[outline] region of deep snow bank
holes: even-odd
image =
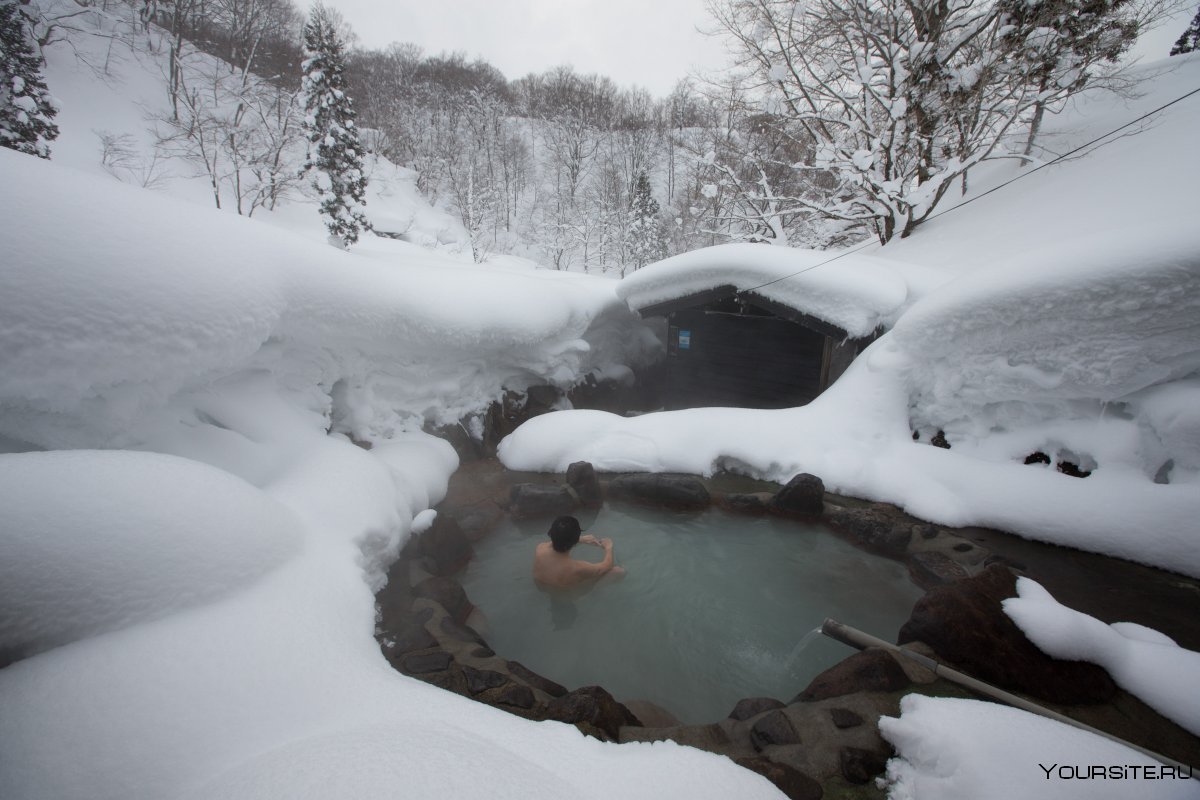
[[[78,639],[166,615],[229,595],[282,564],[299,550],[298,522],[284,506],[230,474],[190,460],[152,453],[74,451],[0,455],[0,505],[5,515],[0,543],[0,664]]]
[[[359,797],[393,794],[529,797],[777,797],[768,781],[717,756],[673,745],[612,746],[587,739],[571,726],[523,720],[400,675],[386,663],[374,638],[374,599],[385,565],[407,538],[414,516],[439,501],[458,459],[447,443],[409,429],[428,419],[477,409],[501,389],[535,381],[569,383],[591,368],[615,370],[645,344],[618,329],[633,319],[603,280],[495,273],[382,241],[349,255],[254,222],[197,208],[1,150],[0,237],[7,250],[0,285],[0,441],[9,450],[92,445],[151,451],[13,452],[0,456],[1,635],[8,650],[44,651],[0,669],[0,795],[6,798]],[[372,442],[370,452],[349,442],[343,431]]]
[[[909,380],[915,427],[943,427],[953,440],[983,439],[999,427],[1026,426],[1047,419],[1102,419],[1102,404],[1117,403],[1142,390],[1175,381],[1200,371],[1200,236],[1195,229],[1161,225],[1132,232],[1123,230],[1081,242],[1072,242],[997,263],[992,271],[966,276],[914,306],[891,331],[895,346],[910,357]],[[1196,459],[1188,441],[1177,447],[1170,423],[1164,429],[1157,416],[1134,419],[1166,449],[1166,454],[1149,449],[1141,466],[1151,477],[1168,457],[1190,464]],[[1117,418],[1137,413],[1115,408]]]
[[[6,150],[0,154],[6,189],[0,196],[0,239],[6,243],[5,268],[0,274],[5,346],[0,356],[0,436],[43,447],[122,446],[145,439],[147,427],[188,412],[166,407],[185,390],[194,392],[237,371],[269,371],[280,385],[309,393],[306,401],[361,438],[388,434],[429,420],[443,424],[483,408],[506,387],[520,389],[534,381],[569,385],[591,369],[638,361],[654,344],[651,338],[611,335],[614,328],[638,329],[638,323],[614,296],[612,282],[545,271],[496,273],[395,242],[374,241],[366,257],[312,244],[289,233],[63,169]],[[343,408],[332,409],[333,386],[339,385]],[[590,328],[605,348],[592,347]]]

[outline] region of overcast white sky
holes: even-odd
[[[570,63],[580,72],[595,72],[610,76],[619,86],[642,85],[658,97],[668,94],[677,80],[686,76],[693,67],[720,67],[726,59],[720,43],[697,32],[696,27],[710,27],[704,0],[411,0],[325,0],[343,14],[365,47],[381,47],[393,42],[414,42],[428,54],[462,51],[471,59],[481,55],[511,79]]]
[[[569,63],[581,72],[596,72],[612,78],[619,86],[639,85],[662,97],[689,71],[720,68],[726,60],[721,42],[696,31],[712,27],[702,0],[325,0],[340,11],[358,35],[360,45],[373,48],[396,42],[413,42],[429,54],[464,51],[470,60],[480,55],[512,79]],[[1193,3],[1177,17],[1139,42],[1138,53],[1149,60],[1163,59],[1196,10]]]

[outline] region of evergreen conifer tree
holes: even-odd
[[[660,208],[658,202],[652,196],[648,176],[643,172],[638,175],[631,201],[630,250],[635,270],[662,258],[665,252],[665,246],[661,238],[658,217]]]
[[[363,212],[367,182],[363,169],[362,149],[354,120],[355,116],[344,78],[344,46],[337,29],[337,20],[333,13],[319,3],[313,7],[304,30],[305,59],[303,63],[302,94],[305,104],[304,126],[309,148],[304,170],[312,175],[312,184],[320,199],[320,210],[333,241],[344,247],[357,241],[360,233],[371,228]]]
[[[1194,52],[1200,48],[1200,9],[1199,7],[1195,16],[1188,27],[1175,43],[1170,51],[1169,55],[1172,56]]]
[[[58,136],[58,128],[52,121],[57,112],[40,72],[41,62],[30,42],[25,21],[16,2],[9,0],[0,0],[0,145],[22,152],[49,159],[50,153],[48,143]]]

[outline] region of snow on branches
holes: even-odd
[[[873,226],[881,242],[911,234],[955,185],[965,186],[967,172],[980,162],[1010,149],[1016,132],[1029,129],[1024,152],[1028,154],[1043,110],[1083,87],[1098,64],[1115,61],[1136,35],[1141,20],[1125,0],[710,0],[710,10],[732,41],[744,74],[771,113],[771,125],[812,155],[789,166],[810,177],[824,174],[827,188],[819,194],[772,195],[770,213],[780,217],[806,210],[834,220]]]
[[[313,8],[304,30],[305,59],[302,65],[302,93],[305,108],[304,121],[308,150],[304,171],[312,176],[312,185],[320,200],[320,210],[332,240],[343,247],[357,242],[360,232],[372,229],[363,212],[367,182],[363,167],[362,151],[351,100],[345,89],[344,70],[344,44],[339,33],[335,13],[318,3]]]

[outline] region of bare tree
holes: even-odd
[[[168,156],[182,158],[193,166],[196,175],[206,178],[216,207],[222,208],[224,198],[231,198],[237,213],[251,216],[259,207],[274,208],[277,202],[301,181],[293,165],[303,142],[297,93],[251,74],[248,63],[239,69],[203,53],[197,53],[184,42],[178,53],[172,53],[166,82],[175,84],[173,110],[154,119],[159,149]]]

